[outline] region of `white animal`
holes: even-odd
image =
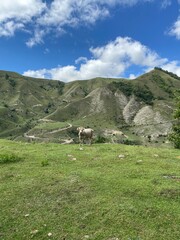
[[[78,127],[77,129],[80,143],[84,143],[84,140],[89,140],[89,143],[92,144],[92,142],[93,134],[94,130],[90,128]]]

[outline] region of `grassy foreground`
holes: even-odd
[[[172,149],[147,148],[140,146],[132,146],[104,144],[88,146],[71,145],[22,143],[0,140],[0,240],[22,240],[32,239],[43,240],[47,239],[66,240],[146,240],[179,240],[180,232],[179,226],[180,218],[180,151]]]

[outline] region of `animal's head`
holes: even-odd
[[[78,127],[77,130],[79,132],[81,132],[86,128],[82,127]]]

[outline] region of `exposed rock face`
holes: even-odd
[[[126,105],[127,105],[129,101],[128,97],[121,92],[120,91],[116,91],[114,95],[116,99],[117,104],[123,109],[124,109]]]
[[[159,113],[158,112],[154,112],[151,106],[146,106],[144,107],[143,107],[139,110],[134,118],[134,120],[133,120],[136,125],[144,125],[154,122],[152,121],[159,122],[162,120],[162,119]]]
[[[123,111],[123,116],[126,123],[129,124],[133,119],[136,114],[140,108],[141,107],[141,103],[137,102],[134,97],[133,95],[130,99],[130,100],[124,108]]]
[[[109,98],[110,96],[111,98],[112,93],[109,89],[105,88],[99,88],[94,90],[86,97],[91,97],[92,99],[91,98],[90,110],[90,114],[105,113],[107,112],[106,108],[105,99]]]
[[[150,134],[154,139],[158,137],[161,134],[167,135],[167,134],[170,130],[172,125],[171,122],[166,122],[166,119],[162,116],[160,112],[156,110],[154,110],[152,106],[143,106],[138,112],[134,118],[133,123],[137,126],[136,129],[136,133],[145,135]]]
[[[123,126],[123,122],[131,127],[133,125],[135,130],[133,130],[136,134],[145,136],[150,135],[155,138],[162,134],[166,134],[170,131],[172,124],[169,122],[166,123],[167,118],[165,117],[164,112],[166,110],[159,110],[163,108],[160,103],[153,105],[148,105],[144,102],[140,101],[133,95],[127,96],[119,90],[114,93],[109,89],[105,87],[101,87],[94,90],[88,94],[85,98],[90,100],[88,105],[86,114],[90,116],[98,116],[102,114],[106,114],[106,116],[112,115],[109,117],[116,116],[117,123],[120,118],[119,127]],[[172,110],[167,104],[166,108],[168,107],[172,114]],[[111,105],[110,110],[108,109]]]

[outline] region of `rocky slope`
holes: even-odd
[[[107,79],[99,78],[88,80],[71,82],[66,84],[58,81],[28,78],[15,73],[10,72],[0,71],[0,128],[1,132],[0,137],[16,138],[22,136],[28,131],[34,131],[34,127],[39,124],[39,119],[44,119],[56,122],[67,122],[71,124],[75,127],[81,125],[86,126],[90,126],[98,132],[104,133],[110,130],[123,130],[130,136],[134,135],[141,138],[156,139],[160,136],[166,136],[171,130],[173,117],[174,101],[174,91],[180,88],[180,78],[173,74],[157,68],[152,71],[139,77],[135,80],[117,79]],[[63,137],[69,137],[72,133],[66,132]]]

